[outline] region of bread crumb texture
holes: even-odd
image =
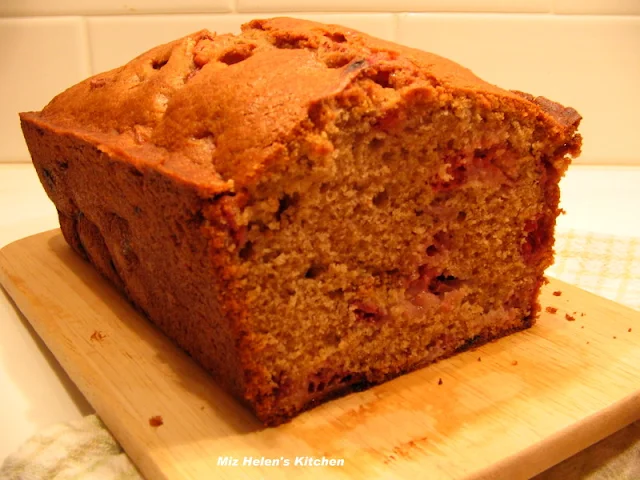
[[[149,425],[156,428],[162,426],[164,423],[162,416],[157,415],[149,418]]]

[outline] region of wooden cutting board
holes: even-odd
[[[251,414],[220,390],[202,369],[145,320],[109,284],[67,246],[57,229],[18,241],[0,250],[0,281],[147,479],[278,478],[421,478],[516,479],[530,477],[640,418],[640,313],[553,279],[543,290],[542,305],[558,307],[556,315],[544,312],[534,328],[464,353],[372,389],[333,401],[313,410],[278,428],[263,428]],[[330,460],[343,465],[294,465],[307,457]],[[149,419],[161,415],[163,425],[151,427]],[[564,319],[568,312],[575,320]],[[551,295],[560,289],[562,296]],[[265,465],[270,460],[280,465]]]

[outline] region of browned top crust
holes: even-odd
[[[533,95],[523,92],[512,90],[512,92],[539,106],[546,114],[553,118],[556,122],[565,127],[575,126],[582,118],[580,114],[574,109],[570,107],[565,107],[558,103],[541,96],[535,97]]]
[[[418,94],[445,102],[454,95],[464,95],[491,108],[522,112],[522,116],[535,116],[555,135],[568,135],[576,129],[581,117],[575,111],[540,97],[504,90],[481,80],[469,70],[442,57],[375,38],[347,28],[288,18],[265,19],[243,25],[241,35],[220,35],[204,30],[146,52],[122,67],[92,77],[72,87],[52,100],[42,111],[22,114],[23,120],[84,138],[99,145],[102,150],[128,159],[134,165],[152,165],[186,182],[197,184],[203,195],[213,195],[256,180],[269,164],[287,159],[291,154],[291,144],[303,134],[309,134],[310,111],[316,104],[341,94],[357,79],[368,77],[393,92],[377,110],[381,119],[387,111],[408,102]]]

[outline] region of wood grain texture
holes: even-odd
[[[640,418],[640,313],[553,279],[543,290],[542,305],[558,307],[555,315],[544,311],[536,327],[456,356],[364,392],[327,403],[277,428],[263,428],[247,410],[218,388],[205,372],[133,309],[127,301],[67,246],[57,229],[17,241],[0,251],[0,280],[10,295],[143,473],[148,479],[261,478],[427,478],[508,479],[529,478]],[[296,455],[344,459],[344,466],[243,466],[244,457],[289,459],[293,465]],[[240,459],[237,467],[218,465],[218,458],[228,456]],[[160,414],[164,424],[153,428],[148,419]],[[575,317],[573,322],[564,318],[567,313]],[[561,297],[551,294],[561,289]]]

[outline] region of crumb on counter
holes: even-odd
[[[558,290],[559,291],[554,291],[553,294],[555,296],[560,296],[562,295],[562,291]]]
[[[149,425],[156,428],[162,426],[164,423],[162,416],[158,415],[149,418]]]
[[[102,332],[97,330],[95,330],[90,337],[91,342],[92,341],[96,341],[101,342],[106,336],[107,335]]]
[[[613,336],[613,339],[617,339],[617,336]]]
[[[548,306],[545,310],[549,313],[554,314],[556,313],[558,309],[555,307]]]
[[[571,315],[570,316],[567,312],[567,314],[565,314],[565,319],[568,321],[575,321],[575,317]]]
[[[632,332],[632,328],[628,328],[628,332]]]
[[[583,311],[580,315],[582,316],[580,317],[582,317],[586,315]]]

